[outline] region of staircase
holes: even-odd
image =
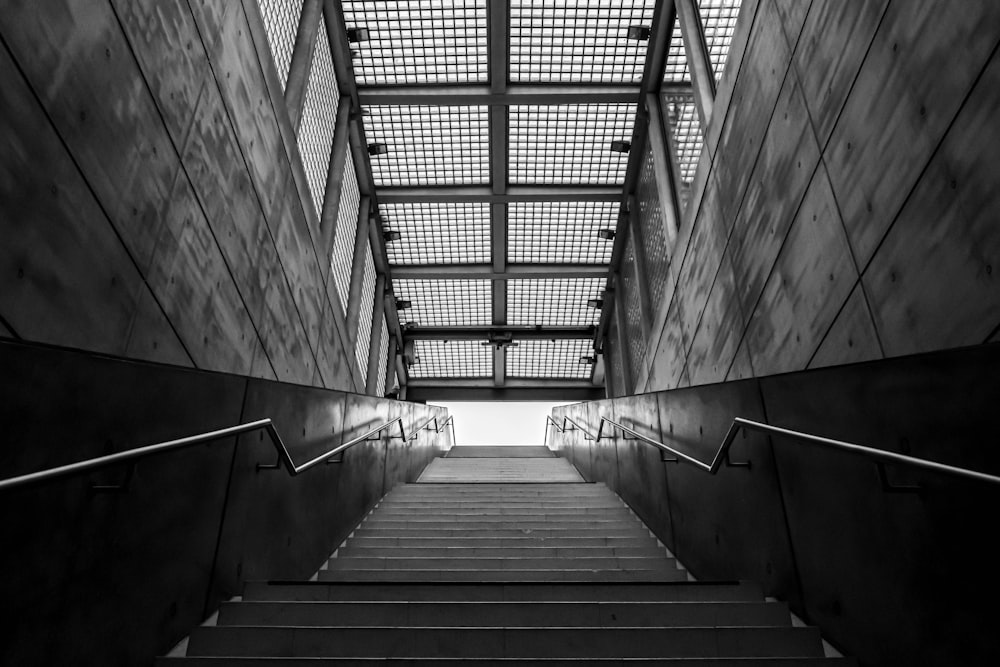
[[[524,448],[453,447],[446,458],[433,460],[415,484],[399,486],[378,504],[311,582],[249,583],[241,600],[223,604],[216,625],[199,627],[190,637],[186,657],[160,658],[161,667],[181,661],[198,665],[368,665],[377,660],[409,665],[458,664],[616,665],[625,662],[713,667],[728,665],[854,665],[854,660],[824,658],[820,636],[814,628],[793,627],[785,604],[765,601],[758,586],[745,582],[694,582],[613,491],[600,484],[587,484],[572,465],[542,447]]]

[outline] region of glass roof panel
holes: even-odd
[[[629,26],[651,27],[654,4],[653,0],[592,0],[588,2],[562,0],[545,2],[526,0],[511,0],[510,5],[510,81],[515,82],[602,83],[638,83],[641,79],[649,41],[628,38]]]
[[[694,180],[703,144],[699,118],[692,94],[667,93],[662,96],[664,112],[667,116],[670,129],[677,152],[678,171],[681,184],[679,195],[682,211],[686,206],[691,185]]]
[[[574,278],[570,279],[520,279],[508,280],[508,322],[512,325],[575,326],[597,325],[601,310],[587,305],[589,300],[601,298],[606,282],[605,278]]]
[[[717,83],[721,78],[731,44],[742,0],[699,0],[699,6],[709,54]]]
[[[611,143],[615,141],[631,141],[636,104],[574,104],[570,105],[512,105],[509,112],[510,143],[509,152],[509,178],[511,183],[524,184],[616,184],[623,183],[628,160],[628,154],[612,150]]]
[[[321,215],[326,188],[327,176],[339,99],[339,93],[325,24],[321,24],[311,65],[297,141],[304,165],[310,192],[317,215]]]
[[[304,0],[257,0],[259,5],[268,42],[278,75],[283,91],[286,85],[298,26]]]
[[[579,361],[583,357],[593,356],[592,340],[587,339],[573,340],[524,340],[518,341],[517,347],[509,346],[506,352],[507,376],[512,377],[531,377],[573,379],[590,379],[594,367],[589,363]]]
[[[493,376],[493,347],[481,341],[458,340],[454,341],[424,340],[415,340],[415,355],[419,361],[409,367],[410,378],[480,378]]]
[[[426,326],[466,326],[489,325],[492,320],[492,293],[490,280],[451,280],[397,279],[393,281],[395,299],[410,301],[412,307],[398,310],[401,324],[414,324]]]
[[[369,32],[367,40],[351,43],[356,83],[360,85],[435,84],[448,83],[485,83],[488,79],[487,17],[486,0],[357,1],[343,0],[343,11],[347,28],[367,28]]]
[[[508,261],[515,263],[584,263],[605,264],[610,262],[613,241],[600,238],[597,233],[602,229],[615,229],[620,208],[617,202],[515,202],[508,205]]]
[[[688,68],[687,58],[682,38],[679,19],[675,19],[670,44],[667,55],[663,81],[667,83],[683,83],[690,82],[690,74]]]
[[[401,202],[381,204],[379,208],[385,231],[399,231],[402,238],[386,243],[386,249],[389,263],[396,265],[482,263],[491,260],[490,221],[490,206],[486,203],[428,203]]]
[[[489,149],[488,106],[417,106],[379,105],[367,107],[364,117],[365,133],[369,144],[385,144],[386,153],[370,156],[375,186],[394,186],[484,184],[490,182]]]

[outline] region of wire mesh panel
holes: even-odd
[[[630,238],[626,244],[623,252],[619,287],[616,293],[615,307],[623,307],[625,334],[626,341],[624,349],[627,353],[626,358],[633,378],[639,377],[639,373],[645,352],[647,323],[643,321],[642,315],[640,294],[636,279],[634,239]]]
[[[638,83],[641,79],[649,40],[629,38],[629,27],[650,27],[655,3],[651,0],[609,0],[540,2],[529,0],[513,0],[510,4],[510,78],[512,82],[560,82]]]
[[[490,208],[488,203],[451,203],[401,202],[381,204],[379,208],[385,231],[400,232],[401,238],[387,243],[386,248],[389,263],[396,265],[447,264],[478,263],[489,262],[491,257],[490,230]]]
[[[628,388],[626,388],[624,368],[621,362],[624,355],[620,354],[620,333],[617,326],[616,318],[611,316],[608,326],[608,335],[605,343],[604,352],[606,376],[611,378],[613,396],[619,396],[626,395]]]
[[[335,128],[339,93],[325,24],[321,24],[310,70],[297,142],[304,165],[310,192],[317,215],[321,216]]]
[[[357,179],[350,148],[348,146],[346,154],[344,175],[340,194],[341,198],[331,257],[331,271],[342,309],[346,312],[353,258],[353,251],[359,214],[360,198]]]
[[[452,341],[426,340],[415,340],[415,355],[419,361],[408,368],[410,378],[481,378],[493,376],[493,347],[481,341],[460,340]]]
[[[691,186],[694,180],[703,144],[700,122],[692,94],[667,93],[662,96],[662,109],[667,118],[675,149],[679,178],[681,182],[678,194],[682,212],[686,207],[690,194]]]
[[[515,263],[582,263],[605,264],[610,262],[613,241],[599,237],[600,230],[615,230],[620,206],[617,202],[516,202],[508,205],[508,261]]]
[[[741,0],[699,0],[699,8],[705,34],[709,57],[717,83],[721,78],[729,53],[736,24],[741,5]]]
[[[368,357],[370,346],[370,340],[373,322],[372,317],[376,283],[376,274],[370,242],[365,244],[364,265],[360,306],[358,313],[357,338],[355,348],[356,359],[363,379],[367,377]]]
[[[383,316],[381,319],[381,333],[379,345],[378,366],[378,371],[375,395],[380,397],[385,395],[386,391],[388,352],[389,335],[386,318]]]
[[[605,278],[521,279],[508,281],[508,322],[512,325],[575,326],[597,325],[600,309],[588,305],[588,301],[601,299],[606,282]]]
[[[299,22],[303,4],[303,0],[258,0],[269,47],[273,58],[283,91],[286,85]]]
[[[393,281],[396,300],[409,302],[409,307],[398,310],[402,324],[414,324],[426,326],[477,326],[490,324],[492,315],[492,294],[490,280],[447,280],[397,279]]]
[[[509,116],[510,141],[509,154],[509,178],[513,184],[615,184],[623,182],[628,159],[627,154],[613,150],[612,141],[631,141],[635,116],[635,104],[571,104],[567,105],[515,105],[510,107]]]
[[[663,82],[668,83],[681,83],[690,82],[690,76],[687,58],[682,36],[679,19],[675,19],[665,65]]]
[[[381,85],[486,82],[488,78],[488,35],[486,0],[435,0],[367,1],[345,0],[342,4],[347,29],[367,28],[367,38],[352,44],[355,77],[358,85]]]
[[[506,353],[506,373],[508,377],[522,377],[572,379],[590,379],[594,365],[581,359],[594,356],[591,339],[575,339],[573,340],[519,340],[516,347],[508,347]]]
[[[664,223],[663,212],[657,187],[651,147],[647,144],[636,190],[636,199],[646,271],[650,292],[651,306],[655,312],[669,297],[667,291],[669,283],[669,268],[671,248],[668,244]]]
[[[367,107],[364,122],[367,139],[370,143],[384,146],[385,153],[371,156],[373,177],[376,186],[484,184],[490,180],[488,106],[440,106],[378,105]]]

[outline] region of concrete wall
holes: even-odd
[[[266,41],[259,33],[256,3],[215,0],[57,0],[42,3],[4,0],[0,5],[0,247],[0,335],[138,359],[323,387],[363,391],[364,382],[343,342],[344,311],[330,277],[331,230],[320,230]]]
[[[1000,4],[987,0],[962,3],[962,12],[943,1],[745,0],[730,60],[720,86],[691,198],[671,253],[664,297],[652,306],[656,314],[634,385],[636,391],[666,389],[985,343],[1000,336],[1000,227],[995,223],[1000,204],[995,186],[1000,164],[1000,66]]]

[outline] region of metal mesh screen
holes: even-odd
[[[615,229],[620,205],[615,202],[516,202],[508,205],[508,261],[515,263],[584,263],[605,264],[610,262],[613,241],[600,238],[597,233],[603,229]]]
[[[685,208],[690,197],[690,190],[696,174],[698,162],[703,146],[703,140],[699,118],[692,95],[669,93],[662,95],[663,110],[666,115],[676,151],[676,157],[680,181],[679,196],[682,212]]]
[[[444,280],[398,279],[393,281],[395,297],[399,300],[409,301],[412,306],[399,311],[401,323],[428,326],[469,326],[490,325],[492,313],[491,280]]]
[[[528,377],[574,379],[590,379],[593,368],[591,363],[581,362],[581,358],[593,356],[592,342],[588,339],[575,339],[573,340],[520,340],[517,345],[508,347],[506,353],[506,374],[510,377]]]
[[[486,0],[355,1],[345,0],[342,5],[347,28],[368,28],[368,40],[352,43],[355,76],[358,85],[384,85],[486,82],[488,78],[488,37]]]
[[[286,84],[303,4],[303,0],[258,0],[269,47],[273,58],[283,91]]]
[[[360,198],[357,179],[350,148],[347,147],[344,175],[340,194],[341,198],[331,258],[331,271],[344,314],[346,314],[347,303],[350,287],[350,280],[353,257],[353,249],[359,214]]]
[[[490,232],[490,206],[485,203],[419,203],[404,202],[379,205],[385,231],[399,231],[401,238],[387,243],[386,248],[389,262],[396,265],[453,264],[489,262],[491,257]]]
[[[621,396],[626,394],[628,390],[625,386],[625,375],[621,362],[622,356],[619,349],[620,337],[617,325],[616,318],[612,314],[608,326],[608,335],[605,345],[605,361],[606,377],[611,376],[613,396]],[[616,302],[615,307],[619,307]]]
[[[364,120],[366,139],[372,144],[383,144],[386,148],[386,153],[370,156],[375,186],[453,185],[464,184],[484,184],[490,182],[488,106],[445,106],[377,105],[367,107]]]
[[[630,26],[651,26],[654,3],[650,0],[621,0],[613,3],[606,0],[583,2],[572,1],[542,2],[512,0],[510,4],[510,79],[514,82],[553,82],[566,83],[589,82],[614,83],[636,83],[641,80],[648,40],[629,39],[628,32]]]
[[[656,311],[669,297],[667,290],[669,283],[669,268],[671,248],[669,247],[664,228],[663,212],[655,180],[652,150],[647,144],[636,190],[636,203],[638,207],[639,225],[642,231],[641,235],[652,308]]]
[[[388,359],[388,347],[389,337],[386,318],[383,316],[381,319],[381,333],[379,345],[378,370],[375,395],[380,397],[385,395],[386,391],[386,375]]]
[[[619,288],[616,293],[616,306],[621,305],[623,309],[625,327],[626,331],[622,332],[627,339],[625,343],[626,359],[631,371],[631,377],[635,378],[639,377],[639,368],[642,364],[645,351],[647,326],[642,317],[640,293],[636,282],[635,271],[635,250],[634,239],[630,238],[625,246],[622,259]]]
[[[458,340],[454,341],[418,340],[415,343],[415,354],[420,361],[409,367],[410,378],[480,378],[493,376],[493,347],[480,341]]]
[[[325,24],[321,24],[310,70],[297,142],[304,165],[310,192],[317,215],[321,216],[335,128],[339,93]]]
[[[600,313],[599,309],[588,306],[588,301],[601,298],[606,282],[605,278],[576,278],[572,279],[524,279],[508,280],[508,320],[511,325],[576,326],[597,325]]]
[[[514,105],[509,108],[509,178],[512,183],[525,184],[615,184],[623,182],[627,165],[627,154],[613,151],[611,141],[631,141],[635,114],[635,104],[570,104],[566,105]]]
[[[699,0],[699,8],[704,28],[709,57],[717,83],[721,78],[729,52],[742,0]]]
[[[357,339],[355,347],[355,352],[362,379],[367,377],[368,357],[370,346],[370,338],[373,324],[372,317],[376,283],[376,274],[373,256],[370,243],[365,243],[364,268],[361,295],[361,302],[358,312]]]

